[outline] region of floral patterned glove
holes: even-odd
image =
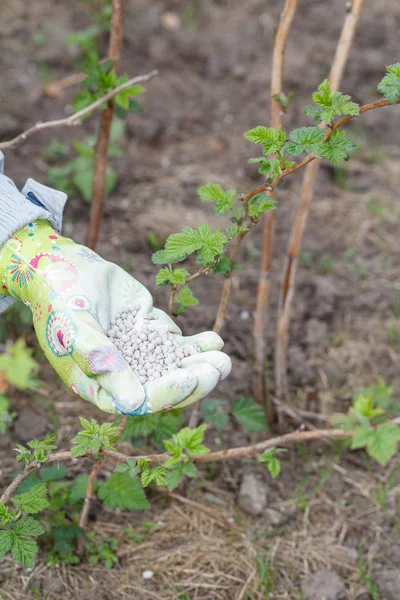
[[[48,221],[38,220],[17,231],[0,250],[1,295],[18,298],[31,308],[38,340],[48,360],[69,389],[82,398],[92,402],[103,411],[131,415],[140,415],[192,404],[210,392],[220,380],[228,375],[231,369],[231,362],[228,356],[220,351],[223,346],[221,338],[212,331],[189,337],[183,337],[180,330],[167,314],[153,307],[152,296],[146,288],[115,264],[106,261],[90,250],[62,236],[54,230]],[[171,332],[187,356],[182,361],[182,366],[171,371],[157,380],[141,384],[138,377],[106,335],[114,315],[134,305],[139,306],[138,319],[152,313],[157,317],[153,321],[161,332]]]

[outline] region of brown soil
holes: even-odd
[[[351,599],[369,585],[360,565],[372,573],[377,564],[398,567],[398,460],[394,460],[387,471],[365,466],[360,456],[340,457],[332,446],[295,449],[284,456],[282,477],[270,484],[270,506],[284,516],[278,526],[271,524],[271,514],[250,520],[235,507],[235,494],[243,471],[255,467],[251,460],[218,467],[211,493],[196,483],[188,494],[243,524],[244,538],[222,530],[213,522],[187,508],[154,498],[153,519],[163,524],[142,543],[134,545],[124,536],[118,552],[120,564],[111,571],[88,565],[51,570],[40,562],[30,575],[12,567],[7,558],[0,564],[1,598],[82,598],[195,599],[300,598],[299,586],[302,576],[326,565],[345,577]],[[149,232],[163,238],[186,225],[195,226],[205,220],[217,226],[225,223],[196,198],[195,188],[211,180],[246,192],[262,180],[253,165],[246,164],[255,149],[241,137],[248,128],[267,122],[271,51],[282,2],[226,0],[159,1],[127,0],[126,33],[122,68],[134,75],[157,68],[161,74],[150,82],[143,100],[144,112],[128,115],[124,158],[113,159],[119,175],[118,187],[107,201],[98,252],[123,266],[153,291],[156,304],[165,310],[167,302],[165,291],[155,291]],[[325,164],[320,171],[303,250],[312,260],[300,268],[290,336],[290,383],[296,405],[326,414],[347,406],[355,390],[374,381],[379,374],[398,390],[400,367],[400,289],[397,281],[400,258],[398,189],[400,184],[399,109],[387,108],[366,114],[349,128],[360,149],[351,161],[336,170]],[[0,64],[2,77],[0,101],[0,137],[5,140],[36,121],[67,114],[77,88],[69,89],[61,100],[50,99],[41,93],[44,80],[57,80],[76,70],[77,58],[62,45],[65,35],[90,23],[81,2],[4,0],[0,11]],[[327,74],[344,15],[344,2],[300,0],[287,52],[284,91],[295,93],[284,122],[286,128],[308,124],[302,112],[313,90]],[[397,61],[400,8],[393,0],[366,4],[342,88],[361,104],[377,98],[376,86],[386,65]],[[246,239],[241,258],[243,269],[236,274],[224,337],[234,365],[233,373],[218,389],[218,397],[229,399],[251,394],[251,319],[257,282],[260,232],[258,228]],[[99,417],[97,410],[72,398],[44,365],[42,393],[31,396],[16,394],[11,398],[15,412],[28,408],[49,418],[49,427],[59,430],[60,447],[67,447],[80,415]],[[78,129],[42,133],[6,156],[7,173],[21,186],[28,176],[46,183],[48,168],[41,151],[55,137],[67,141],[94,131],[95,117]],[[301,178],[297,173],[279,193],[270,323],[268,337],[271,360],[273,355],[274,323],[281,271]],[[214,275],[192,284],[202,304],[180,319],[187,335],[212,326],[221,291],[221,280]],[[109,513],[95,505],[95,526],[100,535],[122,535],[120,526],[129,522],[134,526],[150,516]],[[89,207],[78,198],[71,198],[66,209],[66,232],[80,242],[85,240]],[[0,443],[0,471],[5,477],[16,467],[8,448],[18,440],[14,429]],[[232,424],[220,436],[226,444],[249,443],[250,437]],[[179,29],[171,31],[165,25],[168,11],[179,17]],[[146,568],[156,573],[150,581],[141,577]],[[218,444],[218,432],[210,432],[210,444]],[[257,557],[269,570],[257,570]],[[270,597],[265,577],[273,579]],[[39,43],[38,34],[44,34],[45,44]]]

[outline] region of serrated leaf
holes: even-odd
[[[382,93],[387,100],[393,104],[397,102],[400,97],[400,63],[396,63],[386,67],[386,74],[378,85],[378,91]]]
[[[69,503],[72,505],[85,498],[88,485],[89,481],[89,477],[86,475],[82,475],[77,477],[71,489],[69,497]]]
[[[378,426],[375,430],[373,436],[368,440],[367,450],[370,456],[384,467],[395,454],[397,450],[398,443],[400,440],[400,428],[394,423],[389,422]]]
[[[130,475],[126,473],[114,472],[109,478],[106,483],[101,486],[98,491],[99,498],[110,508],[119,508],[122,510],[148,510],[150,507],[143,489],[140,483],[137,479],[133,479]]]
[[[199,188],[198,188],[197,192],[199,196],[203,201],[215,203],[215,211],[217,215],[223,214],[232,207],[236,194],[236,190],[231,190],[225,191],[219,184],[209,183]]]
[[[177,488],[180,483],[182,479],[183,475],[182,469],[180,465],[179,465],[173,469],[168,471],[166,475],[166,480],[167,488],[171,491]]]
[[[20,536],[38,536],[44,534],[44,529],[40,523],[35,519],[29,516],[27,517],[23,517],[21,518],[13,524],[13,532]]]
[[[200,249],[202,245],[202,241],[199,237],[197,231],[189,227],[185,227],[180,233],[170,235],[167,240],[165,246],[164,255],[168,262],[174,262],[181,257],[189,255]]]
[[[170,281],[171,274],[172,272],[170,268],[166,267],[163,267],[156,275],[156,287],[160,287],[166,284]]]
[[[83,443],[81,443],[74,445],[71,449],[71,457],[73,458],[77,458],[86,454],[88,450],[88,446]]]
[[[22,565],[27,568],[33,568],[34,562],[38,549],[38,547],[35,541],[29,538],[20,537],[14,534],[12,544],[12,557],[15,562]]]
[[[189,272],[186,269],[182,268],[177,268],[172,271],[172,272],[170,276],[170,282],[174,285],[182,285],[185,283],[186,277],[190,276]]]
[[[263,193],[258,193],[249,200],[248,207],[248,212],[249,216],[253,218],[257,218],[263,213],[268,210],[273,210],[276,208],[275,201],[271,198],[267,196]]]
[[[12,542],[13,536],[12,532],[8,530],[0,530],[0,557],[11,549]]]
[[[169,261],[166,258],[164,250],[159,250],[152,254],[152,260],[153,264],[165,264]]]
[[[192,478],[196,477],[197,473],[197,469],[195,465],[191,462],[187,462],[182,465],[182,470],[184,474],[185,475],[191,478]]]
[[[296,155],[300,154],[303,151],[310,153],[315,152],[315,145],[320,143],[325,133],[323,129],[316,127],[302,127],[304,128],[295,129],[289,134],[290,142],[285,143],[285,149],[289,154]]]
[[[316,145],[314,151],[316,155],[322,158],[325,158],[330,161],[332,165],[336,165],[348,159],[350,153],[355,151],[357,148],[355,144],[348,139],[345,132],[335,130],[327,142]]]
[[[273,154],[281,150],[286,139],[286,135],[280,127],[276,129],[262,126],[258,126],[251,130],[247,131],[244,135],[245,138],[254,143],[263,145],[265,154]]]
[[[270,473],[272,478],[275,478],[280,474],[281,470],[281,462],[275,457],[271,457],[269,461],[267,463],[267,467]]]
[[[44,467],[41,471],[40,477],[43,482],[48,482],[57,480],[62,479],[66,476],[66,466],[61,464],[57,466]]]
[[[317,107],[308,107],[305,109],[305,113],[314,117],[314,122],[318,123],[322,122],[331,123],[336,116],[341,115],[359,115],[359,105],[351,101],[351,97],[343,94],[339,91],[332,93],[330,85],[327,79],[322,82],[318,88],[318,91],[313,94],[313,99]]]
[[[47,493],[47,487],[44,483],[36,486],[29,491],[18,495],[12,498],[12,502],[18,506],[22,512],[25,512],[31,514],[35,514],[43,510],[49,506],[49,501]]]
[[[160,466],[150,469],[146,469],[142,472],[141,477],[141,482],[144,488],[154,482],[159,486],[166,486],[166,482],[165,478],[167,473],[167,468]]]
[[[362,426],[355,428],[354,433],[351,444],[351,449],[353,450],[362,448],[366,447],[369,441],[375,434],[374,430],[369,426]]]
[[[227,405],[226,401],[211,398],[209,399],[205,398],[203,401],[201,408],[202,415],[206,422],[207,422],[214,426],[216,429],[221,430],[228,424],[229,420],[228,415],[224,412],[221,411],[222,407]]]
[[[194,296],[192,291],[189,287],[185,286],[186,287],[181,288],[175,297],[175,302],[180,306],[175,312],[177,314],[181,314],[188,308],[199,304],[199,300]]]
[[[264,412],[260,406],[251,398],[243,397],[238,397],[234,402],[231,409],[232,414],[241,425],[250,432],[260,432],[266,430],[266,421]]]

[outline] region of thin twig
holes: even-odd
[[[79,526],[82,530],[85,530],[87,525],[89,515],[90,507],[91,500],[93,499],[93,492],[96,479],[102,465],[103,458],[100,454],[92,469],[90,474],[85,496],[83,507],[80,515]]]
[[[94,250],[98,239],[104,208],[105,192],[105,184],[109,142],[114,109],[113,103],[109,102],[102,114],[100,124],[95,153],[95,163],[93,179],[93,191],[88,232],[87,239],[87,246]],[[119,64],[122,44],[124,17],[124,0],[113,0],[112,5],[112,15],[109,48],[108,55],[109,59],[113,61],[115,70],[117,70]]]
[[[220,333],[221,330],[224,324],[227,306],[229,301],[231,286],[231,277],[233,271],[229,271],[225,277],[224,282],[223,289],[217,314],[213,329],[216,333]],[[247,234],[250,230],[250,226],[247,231],[244,231],[238,234],[236,238],[230,254],[230,261],[232,266],[234,265],[238,251],[242,241]],[[247,197],[243,201],[245,204]]]
[[[51,128],[59,127],[80,125],[82,118],[88,115],[105,103],[111,100],[119,93],[137,83],[147,81],[159,73],[155,70],[150,73],[138,76],[133,78],[110,91],[101,98],[97,100],[87,107],[68,117],[51,121],[39,122],[34,125],[10,140],[0,142],[0,150],[14,148],[34,134],[40,131]]]
[[[254,357],[252,382],[253,386],[253,394],[256,401],[265,408],[268,422],[271,426],[275,418],[274,404],[269,401],[266,377],[266,353],[265,332],[268,319],[268,309],[270,290],[270,273],[272,262],[273,239],[275,220],[275,211],[269,210],[263,217],[263,231],[260,268],[256,304],[254,315],[252,332]],[[270,126],[277,129],[282,123],[282,108],[278,98],[283,90],[283,79],[284,57],[288,36],[297,6],[297,0],[286,0],[285,6],[281,16],[275,40],[272,61],[271,86],[271,105]]]
[[[295,282],[298,264],[298,257],[307,221],[315,184],[319,170],[320,160],[317,160],[308,166],[305,172],[296,215],[288,248],[286,263],[283,274],[278,312],[275,351],[275,379],[276,395],[281,399],[288,396],[287,372],[287,353],[290,319],[295,287]],[[353,0],[351,10],[347,12],[330,71],[329,80],[332,91],[337,91],[340,85],[353,41],[364,0]],[[326,141],[332,134],[333,128],[329,128],[324,137]],[[340,127],[337,122],[335,128]]]
[[[252,445],[227,449],[193,457],[193,461],[197,464],[212,462],[228,459],[234,459],[254,456],[261,453],[268,448],[285,446],[300,442],[328,439],[349,439],[353,437],[354,430],[344,431],[336,429],[330,429],[320,430],[316,429],[311,431],[298,430],[281,436],[274,437]],[[117,463],[125,462],[131,459],[145,459],[150,462],[159,463],[165,463],[171,456],[167,453],[133,456],[106,449],[102,449],[102,454],[107,458]],[[19,485],[33,472],[42,467],[43,463],[35,462],[27,466],[13,481],[6,489],[0,499],[1,503],[7,503],[15,493]],[[45,464],[46,466],[72,460],[78,460],[95,456],[97,459],[98,453],[90,450],[83,456],[73,459],[70,451],[63,451],[49,455]],[[400,425],[400,416],[389,422]]]

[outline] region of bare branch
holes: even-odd
[[[103,112],[101,116],[100,124],[95,153],[95,163],[93,181],[93,191],[88,232],[87,237],[87,246],[92,249],[95,249],[99,234],[102,220],[105,197],[105,184],[109,142],[114,109],[113,103],[108,103],[107,108]],[[124,17],[124,0],[113,0],[112,5],[112,13],[111,28],[109,46],[109,59],[113,61],[115,70],[117,70],[119,63],[122,44]]]
[[[254,399],[265,408],[267,422],[271,425],[275,419],[274,403],[270,403],[266,381],[266,355],[265,332],[268,319],[268,308],[270,292],[270,272],[272,264],[273,240],[275,221],[275,211],[270,210],[263,217],[263,231],[260,266],[258,285],[252,332],[254,357],[252,382]],[[282,108],[278,98],[283,90],[283,79],[284,57],[288,36],[297,6],[297,0],[286,0],[278,28],[274,46],[272,62],[271,93],[271,105],[270,126],[277,129],[282,123]]]
[[[287,253],[286,265],[283,273],[281,291],[278,312],[275,354],[275,385],[278,398],[282,398],[288,395],[287,376],[287,356],[288,336],[292,303],[294,295],[299,253],[307,221],[315,184],[319,170],[320,160],[307,166],[299,199],[299,203],[292,231]],[[340,85],[353,41],[364,0],[353,0],[351,10],[347,12],[330,71],[329,80],[332,91],[337,91]],[[333,128],[329,128],[324,137],[325,142],[332,134]],[[304,166],[308,158],[310,163],[315,157],[308,156],[302,161]]]
[[[355,435],[353,430],[347,431],[332,429],[305,431],[300,429],[294,432],[268,439],[252,445],[226,449],[198,456],[193,457],[193,461],[197,464],[255,456],[270,448],[289,446],[301,442],[331,439],[350,439]],[[133,456],[103,448],[102,454],[107,458],[117,463],[125,462],[131,459],[137,460],[144,459],[150,462],[165,463],[171,456],[166,453],[147,455]],[[1,497],[0,502],[7,503],[15,493],[18,487],[31,473],[45,465],[35,462],[27,466],[13,481],[7,488]],[[71,460],[77,460],[98,456],[97,452],[89,451],[83,456],[73,459],[69,450],[52,454],[47,459],[45,466]],[[400,416],[389,422],[400,425]]]
[[[147,81],[159,73],[155,70],[150,73],[138,76],[133,78],[110,91],[101,98],[97,100],[89,106],[66,118],[43,122],[39,122],[26,130],[11,140],[0,142],[0,150],[2,150],[14,148],[36,133],[46,129],[69,126],[75,126],[81,124],[81,119],[94,111],[105,103],[111,100],[119,93],[135,84]]]

